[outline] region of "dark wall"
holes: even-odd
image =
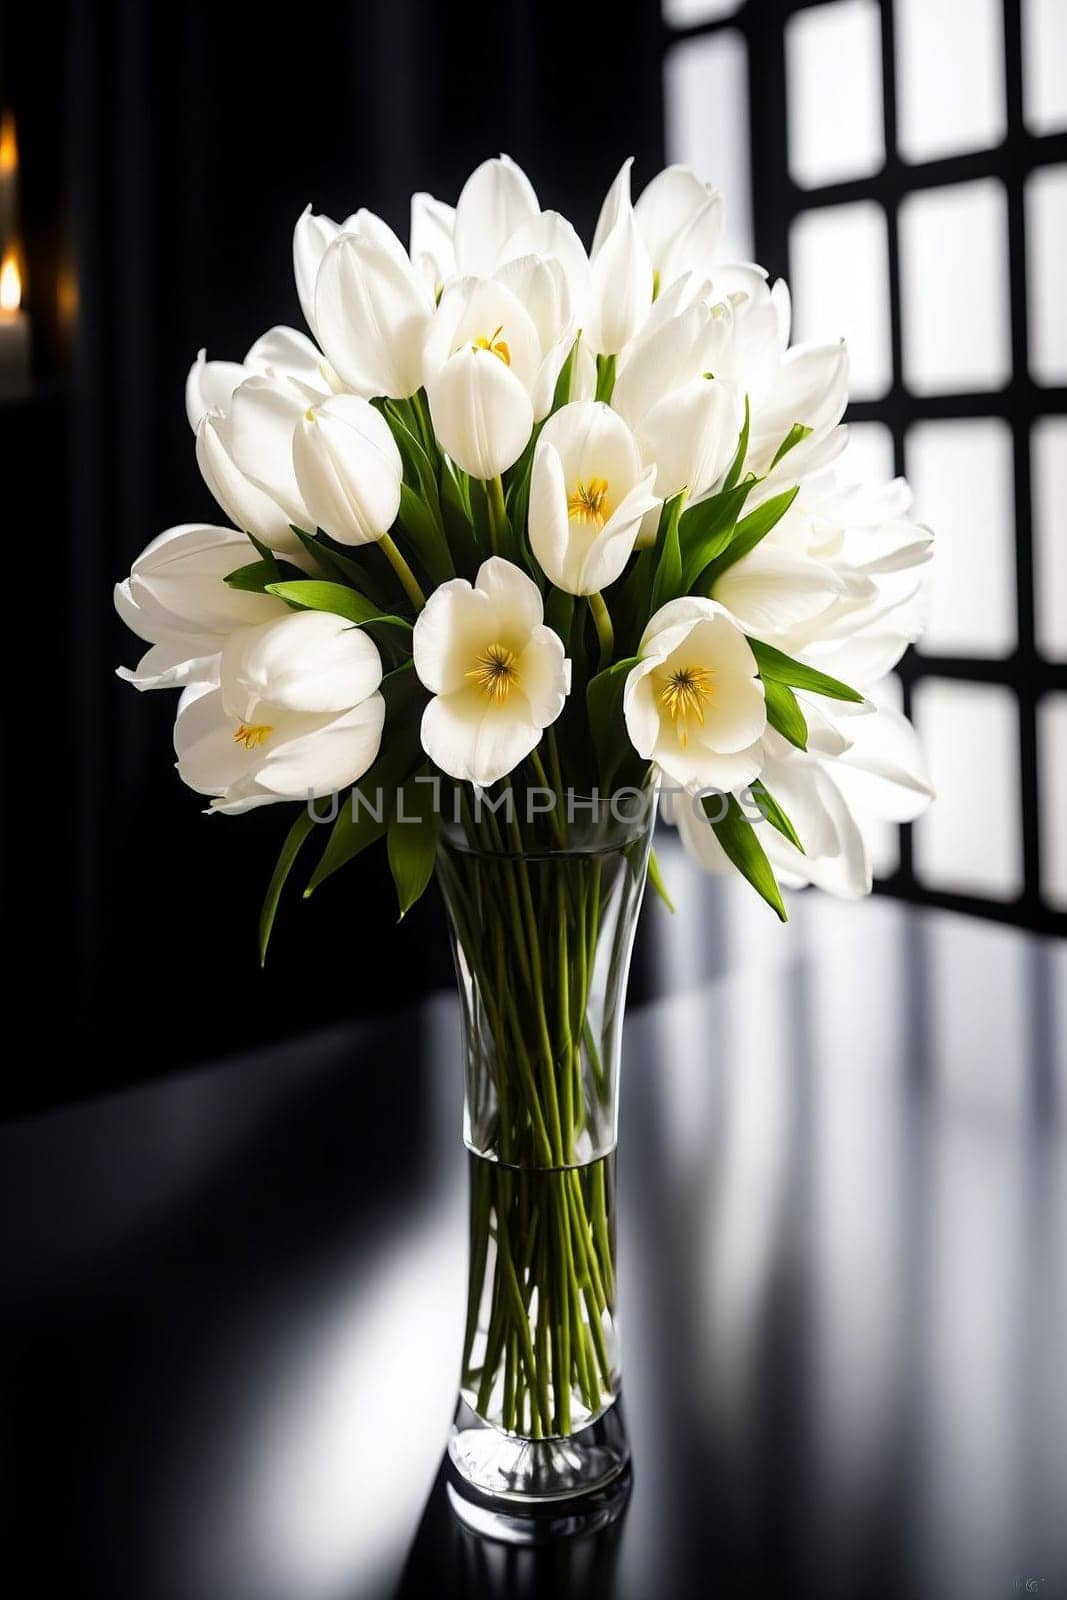
[[[6,12],[3,93],[19,115],[31,296],[41,360],[35,397],[3,409],[8,548],[28,587],[9,597],[9,701],[5,715],[6,878],[15,1004],[26,972],[45,983],[39,1058],[10,1064],[0,1090],[0,1110],[16,1111],[308,1027],[338,1015],[401,1004],[450,972],[439,908],[427,902],[398,931],[384,861],[367,859],[312,900],[286,906],[266,976],[255,966],[255,916],[289,813],[270,807],[239,819],[202,816],[201,801],[178,783],[170,743],[174,697],[136,694],[112,676],[138,649],[111,614],[110,589],[145,542],[170,524],[218,515],[199,478],[183,405],[183,379],[198,347],[235,359],[272,322],[300,322],[290,269],[291,226],[306,203],[339,217],[366,204],[406,234],[408,194],[421,187],[451,201],[477,161],[505,149],[526,167],[543,198],[588,231],[620,159],[633,152],[646,176],[663,161],[656,0],[421,4],[406,0],[296,8],[285,27],[267,25],[260,7],[212,3],[118,5],[72,0]],[[56,313],[58,268],[67,253],[77,272],[78,324]]]

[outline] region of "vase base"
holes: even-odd
[[[629,1447],[621,1409],[617,1401],[577,1433],[564,1437],[545,1439],[516,1438],[490,1426],[461,1398],[458,1406],[449,1443],[448,1496],[454,1512],[465,1525],[481,1535],[516,1544],[538,1543],[548,1539],[597,1531],[614,1521],[624,1507],[630,1488]]]

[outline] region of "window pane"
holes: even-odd
[[[727,17],[735,13],[740,7],[742,0],[663,0],[662,12],[665,21],[675,27],[686,27]]]
[[[1041,812],[1040,837],[1042,892],[1046,901],[1058,909],[1067,910],[1067,692],[1048,695],[1038,707],[1038,720]]]
[[[1067,9],[1063,0],[1023,0],[1022,13],[1024,60],[1024,88],[1025,118],[1031,132],[1045,134],[1067,128]]]
[[[1009,379],[1011,367],[1004,189],[998,180],[992,178],[914,193],[905,197],[900,209],[904,377],[908,386],[917,395],[998,389]]]
[[[1051,660],[1067,660],[1067,541],[1064,537],[1064,509],[1067,505],[1067,417],[1039,419],[1032,430],[1032,506],[1034,541],[1036,628],[1038,648]]]
[[[1017,705],[1013,692],[1001,686],[928,679],[917,684],[912,696],[915,721],[931,764],[937,799],[914,825],[914,855],[917,875],[925,886],[1007,900],[1019,893],[1022,887],[1018,781],[1019,753]]]
[[[838,0],[799,11],[788,22],[785,35],[788,79],[789,167],[796,182],[807,187],[873,174],[882,167],[885,158],[882,93],[880,11],[874,0]]]
[[[855,482],[882,483],[892,479],[895,472],[893,439],[891,431],[885,424],[877,422],[849,423],[849,445],[840,462],[842,480]]]
[[[688,163],[723,192],[726,199],[726,223],[723,247],[725,256],[750,260],[753,254],[751,215],[746,48],[742,35],[730,29],[705,37],[682,41],[667,54],[665,68],[666,147],[669,161]]]
[[[857,399],[881,398],[890,388],[891,374],[886,218],[883,210],[875,201],[862,201],[851,204],[817,209],[802,214],[794,221],[790,235],[792,288],[795,308],[795,337],[799,340],[831,341],[844,335],[848,343],[850,364],[850,393]]]
[[[1027,180],[1026,192],[1029,363],[1032,374],[1038,381],[1053,384],[1067,382],[1067,305],[1065,301],[1063,265],[1067,251],[1067,164],[1038,170]]]
[[[986,149],[1002,141],[1005,131],[1002,0],[943,0],[894,0],[899,153],[908,161],[919,162],[964,151]]]
[[[916,494],[916,515],[935,531],[935,558],[930,568],[931,608],[921,648],[928,653],[1004,656],[1015,647],[1017,632],[1014,543],[1013,448],[1010,428],[1002,418],[927,422],[910,428],[906,441],[907,472]]]

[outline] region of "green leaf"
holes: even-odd
[[[681,517],[679,525],[679,539],[682,553],[684,591],[692,592],[704,568],[724,551],[733,537],[738,518],[748,495],[757,480],[751,475],[739,484],[688,508]]]
[[[250,592],[264,592],[270,583],[282,580],[298,579],[305,576],[304,571],[290,563],[273,559],[261,559],[241,567],[226,575],[224,582],[233,589]]]
[[[304,892],[304,898],[308,898],[328,878],[384,835],[387,827],[390,785],[380,781],[377,763],[355,787],[341,798],[340,807],[325,848]],[[366,799],[355,799],[354,794]]]
[[[799,749],[806,750],[808,733],[807,724],[799,704],[790,688],[774,680],[764,681],[767,717],[768,721],[782,736]]]
[[[723,487],[725,491],[733,489],[740,479],[748,447],[751,419],[749,398],[746,393],[744,418],[735,455],[725,478]]]
[[[245,529],[245,533],[260,559],[277,564],[277,558],[267,545],[249,530]]]
[[[735,797],[729,795],[726,816],[720,821],[710,823],[727,857],[772,908],[783,923],[788,919],[782,895],[770,863],[756,835],[755,827],[747,820]],[[704,800],[705,811],[721,798],[716,794]]]
[[[295,607],[333,613],[358,625],[378,619],[383,616],[379,607],[348,586],[323,580],[305,579],[268,584],[267,591]],[[394,619],[402,623],[401,617]]]
[[[459,573],[472,579],[482,556],[477,541],[470,499],[469,477],[446,458],[442,463],[440,481],[442,512],[446,534]]]
[[[388,827],[387,854],[397,893],[400,919],[404,917],[425,891],[433,872],[441,823],[440,808],[435,804],[437,785],[420,774],[410,780],[397,793],[396,806]]]
[[[788,815],[767,789],[761,780],[755,779],[749,787],[755,802],[765,819],[800,852],[804,854],[804,848]]]
[[[386,399],[382,401],[380,409],[389,425],[402,459],[406,479],[436,515],[440,514],[436,472],[424,445],[402,410],[403,402]]]
[[[418,738],[417,719],[400,717],[393,727],[387,710],[388,747],[353,789],[343,797],[327,844],[304,892],[306,899],[337,871],[386,834],[397,791],[424,758]],[[388,677],[383,683],[383,692],[389,681]]]
[[[398,519],[408,537],[408,541],[434,586],[453,578],[456,573],[445,535],[439,505],[432,509],[420,494],[402,481]]]
[[[682,594],[684,587],[682,559],[679,534],[679,523],[685,501],[685,490],[665,501],[661,513],[655,550],[656,559],[655,574],[652,589],[651,604],[653,612]]]
[[[756,639],[750,639],[749,642],[755,656],[763,682],[772,681],[820,694],[826,697],[852,703],[862,703],[865,696],[845,683],[793,659],[783,652]]]
[[[617,355],[596,355],[596,381],[595,400],[610,403],[614,389]]]
[[[259,920],[259,951],[260,967],[264,966],[271,934],[282,891],[300,850],[316,823],[308,807],[304,805],[299,812],[284,841],[264,898]]]
[[[811,427],[800,423],[795,423],[778,448],[772,461],[770,470],[774,469],[786,455],[798,444],[810,436],[813,431]]]
[[[292,531],[328,579],[352,586],[380,609],[384,609],[381,588],[363,563],[374,549],[373,545],[363,546],[364,561],[354,559],[352,555],[343,552],[323,534],[312,536],[291,525]],[[300,572],[299,577],[307,577],[306,573]]]
[[[551,412],[553,413],[570,402],[574,373],[577,363],[582,334],[580,329],[560,371],[554,391]]]
[[[632,751],[623,716],[622,704],[626,678],[639,659],[634,656],[617,661],[591,679],[586,687],[586,703],[589,723],[602,783],[606,789],[610,788],[623,762]]]
[[[794,500],[798,491],[798,484],[765,501],[738,523],[734,536],[724,551],[710,565],[705,574],[707,579],[706,592],[710,592],[711,588],[723,572],[744,556],[751,552],[782,518]]]
[[[676,907],[667,889],[654,848],[649,854],[648,873],[649,881],[654,890],[670,912],[675,913]]]

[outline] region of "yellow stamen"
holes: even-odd
[[[507,343],[499,337],[503,330],[502,323],[494,331],[490,337],[479,336],[472,342],[472,349],[476,351],[483,350],[493,354],[507,366],[511,365],[510,349]]]
[[[475,667],[465,674],[466,678],[477,685],[496,706],[503,703],[518,680],[515,652],[500,643],[495,643],[488,646],[484,652],[477,657]]]
[[[241,744],[249,751],[253,751],[261,746],[273,730],[273,725],[259,724],[247,725],[241,722],[233,736],[234,742]]]
[[[702,726],[704,722],[704,707],[713,695],[713,675],[710,670],[699,666],[689,666],[672,670],[660,691],[660,698],[664,708],[674,724],[680,745],[684,750],[688,740],[688,720],[691,716]]]
[[[579,480],[576,485],[574,493],[568,497],[567,505],[569,518],[588,525],[598,534],[603,528],[607,518],[605,503],[608,491],[608,483],[604,478],[593,477],[586,484]]]

